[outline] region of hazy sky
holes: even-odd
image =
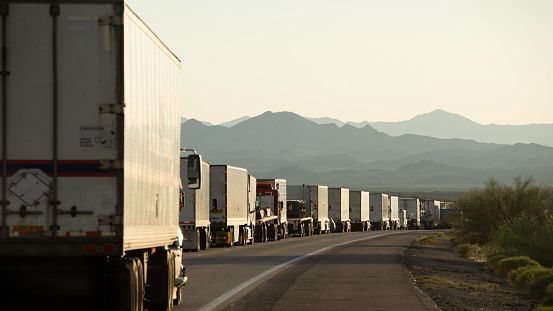
[[[553,1],[548,0],[227,0],[126,0],[129,5],[182,61],[182,116],[217,124],[244,116],[255,116],[267,111],[291,111],[307,117],[331,117],[346,121],[401,121],[437,109],[459,114],[479,123],[512,124],[553,123]]]

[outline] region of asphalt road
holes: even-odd
[[[174,310],[439,310],[431,300],[414,286],[406,269],[402,264],[402,251],[407,244],[421,233],[416,231],[371,231],[367,232],[344,233],[298,238],[292,237],[284,240],[248,246],[237,246],[230,248],[214,248],[196,253],[185,253],[184,262],[189,280],[183,291],[183,302]]]

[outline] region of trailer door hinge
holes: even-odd
[[[99,225],[122,225],[122,216],[100,216],[98,217],[99,223]]]
[[[100,169],[104,169],[108,170],[113,169],[122,169],[122,161],[120,160],[100,160],[99,163]]]
[[[125,104],[124,103],[122,104],[100,104],[99,106],[99,110],[100,114],[122,114],[124,111]]]
[[[99,19],[99,24],[102,25],[122,26],[123,24],[123,20],[122,16],[100,16]]]

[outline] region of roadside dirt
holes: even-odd
[[[491,270],[487,268],[486,264],[458,256],[452,248],[449,238],[440,238],[435,245],[426,245],[422,243],[412,243],[405,249],[403,259],[406,266],[412,275],[414,283],[424,292],[443,310],[533,310],[538,307],[539,301],[533,299],[521,290],[508,284],[504,278],[497,275]],[[423,236],[433,234],[429,232]]]

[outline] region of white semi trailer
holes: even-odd
[[[351,225],[352,231],[367,231],[371,229],[370,220],[370,193],[366,191],[349,191],[349,201],[351,209],[350,216]]]
[[[227,165],[210,165],[210,191],[211,209],[210,216],[211,224],[212,240],[215,244],[232,247],[236,244],[245,244],[250,243],[253,238],[253,232],[248,222],[249,219],[250,207],[248,203],[249,197],[249,182],[248,171],[245,169]]]
[[[389,196],[387,194],[377,193],[370,193],[370,220],[372,228],[376,230],[387,230],[391,228],[390,221],[390,217],[391,209]]]
[[[399,197],[390,195],[389,197],[390,207],[390,224],[392,229],[396,230],[400,228],[400,216],[399,209],[398,198]]]
[[[415,198],[400,198],[398,204],[400,209],[406,210],[406,214],[408,226],[409,229],[419,229],[421,224],[420,218],[421,215],[420,200]]]
[[[122,0],[47,1],[7,1],[0,3],[2,50],[1,155],[0,272],[1,309],[114,310],[168,310],[182,298],[180,288],[187,280],[182,274],[179,221],[180,61]]]
[[[335,221],[336,225],[336,232],[351,232],[350,214],[349,189],[345,188],[328,188],[329,204],[329,217]]]
[[[183,236],[183,242],[182,246],[183,250],[193,251],[197,251],[201,249],[208,249],[211,243],[210,214],[210,167],[209,162],[201,161],[202,186],[201,189],[192,189],[187,185],[188,175],[188,157],[181,157],[181,163],[180,167],[181,173],[181,182],[183,186],[184,202],[180,209],[179,216],[179,223]]]
[[[440,201],[438,200],[427,200],[426,203],[427,205],[428,221],[430,228],[434,227],[439,225],[440,221]]]
[[[330,229],[328,213],[328,187],[317,185],[289,185],[287,188],[287,196],[288,200],[287,209],[289,214],[288,221],[289,232],[294,232],[300,235],[305,235],[305,228],[311,225],[313,232],[318,234],[325,233],[329,233]]]

